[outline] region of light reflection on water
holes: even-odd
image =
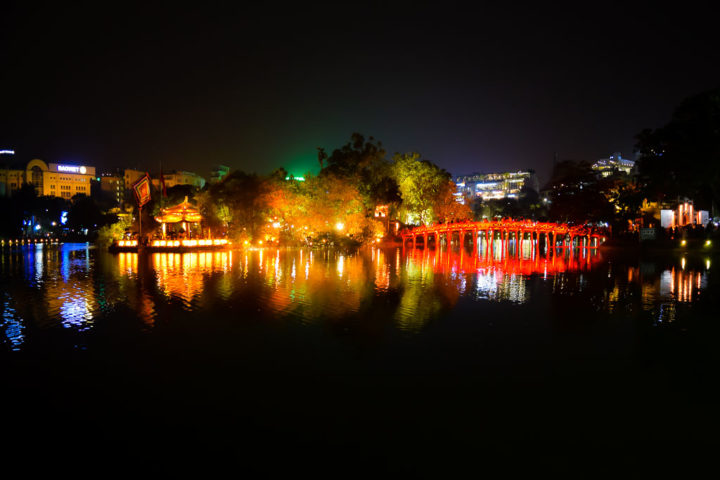
[[[684,258],[669,264],[639,261],[632,265],[612,264],[595,249],[562,250],[544,257],[532,248],[525,248],[516,256],[502,254],[500,250],[478,255],[463,250],[383,249],[374,248],[351,253],[328,250],[279,249],[185,253],[159,253],[143,256],[132,253],[109,254],[84,244],[57,246],[27,246],[0,253],[0,280],[2,284],[0,327],[3,343],[11,350],[22,350],[31,329],[67,328],[77,332],[90,331],[109,314],[123,308],[136,315],[145,331],[152,331],[160,318],[168,305],[177,305],[186,312],[201,315],[220,305],[240,312],[251,303],[260,311],[303,324],[343,321],[350,317],[373,316],[372,321],[384,321],[401,332],[421,332],[429,321],[455,308],[461,298],[474,303],[480,316],[484,302],[502,302],[509,307],[541,301],[543,297],[586,296],[588,308],[605,312],[642,310],[650,313],[656,325],[671,322],[676,318],[678,305],[688,305],[699,300],[708,283],[710,260],[690,265]]]

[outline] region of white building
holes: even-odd
[[[622,173],[629,175],[636,164],[634,161],[622,158],[620,152],[616,152],[608,158],[600,159],[592,165],[592,169],[599,173],[604,177],[610,176],[615,173]]]
[[[463,203],[465,198],[470,198],[479,197],[485,200],[491,199],[518,198],[523,187],[528,186],[533,189],[537,190],[535,175],[532,171],[519,171],[517,172],[508,172],[466,175],[457,177],[455,181],[457,189],[455,195],[459,202]]]

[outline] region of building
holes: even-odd
[[[704,227],[708,224],[710,220],[708,211],[704,210],[695,210],[692,201],[686,200],[678,203],[675,209],[664,209],[660,211],[661,228],[675,228],[690,225],[696,225]]]
[[[91,183],[95,178],[95,167],[84,165],[76,165],[52,163],[47,163],[40,159],[34,159],[25,164],[11,164],[0,169],[0,195],[9,196],[14,192],[20,189],[26,183],[34,186],[38,196],[52,196],[69,199],[78,194],[91,195]]]
[[[222,165],[216,165],[211,172],[210,183],[216,183],[221,182],[223,178],[229,174],[230,168],[226,166]]]
[[[132,192],[132,188],[134,184],[144,176],[146,175],[146,171],[142,171],[134,169],[124,169],[123,174],[124,181],[124,185],[126,192]]]
[[[163,176],[165,184],[165,188],[167,189],[177,185],[189,185],[199,189],[201,189],[205,186],[206,180],[202,177],[192,172],[175,170],[170,173],[164,173]],[[158,178],[154,178],[152,181],[154,187],[158,189],[162,188],[158,174]]]
[[[118,171],[110,173],[103,173],[100,178],[100,187],[101,191],[114,200],[117,205],[120,205],[125,199],[126,192],[124,172],[118,170]]]
[[[464,203],[465,199],[479,197],[484,200],[510,198],[518,198],[523,187],[528,187],[537,191],[538,187],[536,178],[533,171],[530,170],[526,171],[494,173],[481,174],[479,173],[457,177],[455,181],[457,189],[455,194],[456,198],[460,203]]]
[[[620,152],[616,152],[608,158],[602,159],[599,160],[592,165],[592,169],[604,177],[610,176],[616,173],[622,173],[629,175],[632,171],[635,165],[634,161],[622,158]]]

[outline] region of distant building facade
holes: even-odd
[[[213,169],[211,173],[210,182],[211,184],[220,182],[223,178],[229,174],[230,170],[229,166],[220,165],[216,165]]]
[[[173,171],[170,173],[164,173],[163,176],[166,190],[167,189],[177,185],[189,185],[199,189],[202,189],[205,185],[206,179],[192,172],[184,171]],[[158,189],[162,188],[159,176],[153,179],[152,180],[153,185]]]
[[[139,180],[148,172],[134,169],[123,169],[123,181],[126,192],[132,192],[132,186]]]
[[[610,176],[616,173],[622,173],[629,175],[632,171],[635,165],[634,161],[622,158],[620,152],[616,152],[608,158],[602,159],[599,160],[592,165],[592,169],[604,177]]]
[[[464,203],[466,199],[479,197],[484,200],[510,198],[518,198],[523,187],[528,187],[538,191],[537,180],[533,172],[529,170],[527,171],[475,174],[460,176],[455,179],[457,190],[455,194],[456,198],[460,203]]]
[[[125,199],[127,190],[125,184],[124,173],[118,170],[118,171],[110,173],[103,173],[100,177],[100,185],[101,191],[114,200],[117,205],[120,205]]]
[[[24,165],[15,163],[0,167],[0,195],[9,196],[21,188],[23,184],[29,184],[33,186],[38,196],[51,196],[69,199],[78,194],[90,196],[91,192],[91,184],[95,177],[95,167],[84,165],[76,165],[52,163],[47,163],[40,159],[33,159]]]

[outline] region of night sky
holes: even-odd
[[[316,147],[338,148],[356,131],[382,141],[389,152],[416,151],[454,174],[533,168],[546,179],[556,152],[560,159],[595,160],[617,151],[632,159],[634,137],[642,128],[662,126],[682,98],[720,85],[720,56],[713,14],[686,1],[669,8],[652,3],[637,8],[609,2],[576,2],[572,7],[556,7],[544,2],[530,8],[516,3],[503,7],[475,2],[468,8],[446,1],[435,4],[416,2],[353,2],[275,4],[251,7],[236,1],[233,6],[178,7],[177,1],[130,7],[128,2],[95,2],[84,4],[26,2],[1,5],[2,114],[0,148],[15,148],[19,162],[38,157],[47,161],[95,165],[102,170],[116,165],[151,170],[187,169],[207,176],[213,163],[263,174],[281,166],[296,174],[318,169]]]

